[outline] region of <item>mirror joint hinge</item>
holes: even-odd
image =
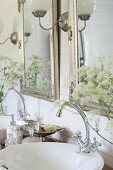
[[[68,41],[71,41],[72,39],[72,30],[71,26],[69,26],[68,35]]]

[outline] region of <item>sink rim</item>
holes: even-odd
[[[6,160],[6,162],[7,162],[9,158],[5,158],[6,153],[7,155],[11,154],[9,155],[14,155],[15,151],[17,151],[17,157],[20,154],[21,155],[25,152],[25,153],[29,151],[33,148],[33,152],[34,151],[42,146],[44,147],[42,148],[41,149],[42,153],[41,154],[43,155],[43,151],[45,151],[44,149],[48,147],[47,151],[45,152],[44,153],[46,153],[50,147],[51,148],[52,148],[50,152],[51,155],[54,153],[54,149],[55,147],[55,152],[57,147],[59,147],[59,148],[58,150],[57,148],[59,155],[61,150],[61,155],[60,154],[59,160],[60,160],[62,153],[65,155],[65,153],[69,152],[69,154],[72,153],[71,157],[72,156],[74,155],[75,158],[79,156],[79,164],[77,166],[79,167],[81,161],[88,160],[92,160],[93,158],[97,160],[99,157],[99,163],[100,163],[99,167],[100,169],[98,170],[101,170],[102,169],[104,165],[104,161],[101,155],[97,152],[87,153],[81,154],[76,152],[77,146],[78,145],[68,143],[54,142],[40,142],[38,143],[28,143],[20,144],[12,146],[5,148],[2,150],[0,150],[0,161],[3,156],[4,160]],[[60,161],[64,161],[64,158],[67,162],[67,156],[65,159],[65,157]],[[52,158],[52,156],[50,156],[53,162],[54,158]],[[20,152],[18,155],[18,151],[20,151]],[[64,154],[62,151],[65,151]],[[29,150],[26,149],[30,148],[29,149]],[[45,159],[47,158],[45,157],[44,157]],[[70,161],[69,159],[69,164],[70,162]],[[70,160],[71,158],[69,157]],[[25,150],[24,149],[25,147]],[[67,150],[64,150],[65,149]],[[26,158],[25,159],[26,161]],[[67,164],[68,166],[68,163]]]

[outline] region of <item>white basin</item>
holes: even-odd
[[[6,148],[0,151],[0,170],[2,170],[2,164],[3,164],[8,167],[8,170],[102,170],[104,163],[103,159],[102,158],[98,153],[82,154],[82,155],[76,152],[76,146],[72,144],[62,143],[51,142],[49,143],[44,142],[42,143],[32,143],[16,145],[11,147]]]

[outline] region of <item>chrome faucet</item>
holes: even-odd
[[[15,89],[13,88],[9,88],[6,93],[5,98],[7,96],[8,92],[12,90],[16,92],[19,96],[21,99],[23,106],[23,110],[19,110],[18,112],[19,112],[20,119],[22,120],[26,120],[28,114],[26,109],[25,100],[21,93]],[[12,122],[16,122],[14,120],[14,114],[8,116],[12,116]]]
[[[11,116],[11,118],[10,125],[14,125],[12,126],[16,125],[16,123],[14,119],[14,114],[9,114],[11,115],[3,115],[6,116]]]
[[[56,116],[59,117],[61,117],[63,112],[63,109],[68,106],[69,107],[75,109],[77,112],[78,110],[78,112],[82,118],[84,122],[86,131],[86,135],[85,140],[82,140],[81,132],[78,133],[73,136],[77,143],[79,147],[79,152],[82,153],[88,153],[92,152],[97,151],[97,147],[102,145],[100,143],[96,141],[96,138],[94,138],[94,143],[91,143],[90,138],[89,125],[88,120],[84,112],[78,104],[73,102],[66,102],[64,103],[63,103],[61,107],[58,111]]]

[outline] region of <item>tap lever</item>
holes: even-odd
[[[82,139],[82,136],[80,131],[77,131],[77,133],[73,135],[74,141],[78,144],[79,148],[79,152],[81,152],[84,148],[86,144],[85,143]]]
[[[76,133],[72,135],[72,137],[74,140],[75,142],[78,138],[82,138],[81,133],[82,132],[78,131]]]
[[[74,136],[77,137],[82,137],[81,134],[81,132],[79,131],[77,131]]]
[[[82,140],[82,136],[80,131],[78,131],[73,135],[73,138],[76,142],[78,139]]]
[[[93,137],[94,143],[92,145],[93,147],[98,148],[100,146],[102,146],[102,144],[97,141],[95,136],[94,139]]]

